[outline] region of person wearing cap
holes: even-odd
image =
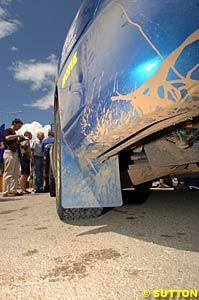
[[[4,163],[3,184],[3,197],[14,197],[22,194],[17,192],[18,181],[19,175],[20,157],[19,140],[24,138],[24,136],[16,133],[15,131],[19,130],[22,127],[23,123],[21,120],[16,118],[12,121],[12,125],[11,127],[4,130],[4,141],[5,149],[3,157],[4,159]]]

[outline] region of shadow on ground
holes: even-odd
[[[7,197],[5,198],[0,196],[0,203],[8,202],[12,202],[20,200],[23,200],[23,196],[21,197]]]
[[[139,205],[132,202],[133,193],[129,193],[129,195],[125,201],[123,207],[114,208],[99,218],[90,220],[68,222],[72,225],[85,226],[99,226],[99,228],[86,231],[78,236],[86,235],[99,234],[111,231],[137,239],[173,248],[198,252],[199,250],[199,198],[199,192],[184,192],[180,191],[172,192],[159,191],[151,193],[146,202]]]

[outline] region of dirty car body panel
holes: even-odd
[[[169,135],[175,128],[176,124],[182,124],[182,128],[186,128],[186,121],[197,119],[199,107],[199,2],[195,0],[187,1],[175,0],[158,1],[136,0],[88,0],[83,2],[78,13],[72,24],[65,41],[60,60],[58,77],[56,86],[55,113],[59,115],[60,136],[59,142],[60,148],[60,168],[59,197],[64,208],[99,207],[107,207],[122,205],[120,153],[124,156],[137,147],[138,143],[142,144],[141,150],[145,155],[150,168],[164,167],[163,175],[171,171],[165,171],[165,167],[173,167],[176,163],[162,163],[161,152],[157,149],[157,159],[160,163],[155,164],[151,154],[153,147],[148,144],[160,138],[154,135],[169,127]],[[183,164],[197,162],[197,153],[192,161],[186,160],[186,148],[185,157],[176,167]],[[137,182],[132,175],[131,184],[142,184],[142,175]],[[194,153],[199,151],[198,141],[196,137]],[[177,134],[174,143],[178,150]],[[155,171],[150,180],[156,177]],[[143,182],[148,180],[144,174]],[[161,139],[166,135],[163,131]],[[158,177],[162,173],[158,171]]]

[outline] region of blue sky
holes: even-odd
[[[36,121],[44,125],[49,124],[53,122],[53,98],[55,75],[56,77],[57,63],[66,35],[71,23],[79,8],[83,0],[0,0],[0,51],[1,55],[0,64],[0,84],[1,88],[0,99],[0,124],[3,123],[9,124],[13,118],[20,117],[26,123],[30,123]],[[22,111],[21,114],[16,112]]]

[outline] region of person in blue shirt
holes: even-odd
[[[49,180],[50,162],[50,148],[53,143],[54,145],[54,133],[51,131],[48,132],[48,137],[43,140],[42,143],[42,150],[44,154],[44,175],[45,179],[44,190],[45,192],[49,192]]]

